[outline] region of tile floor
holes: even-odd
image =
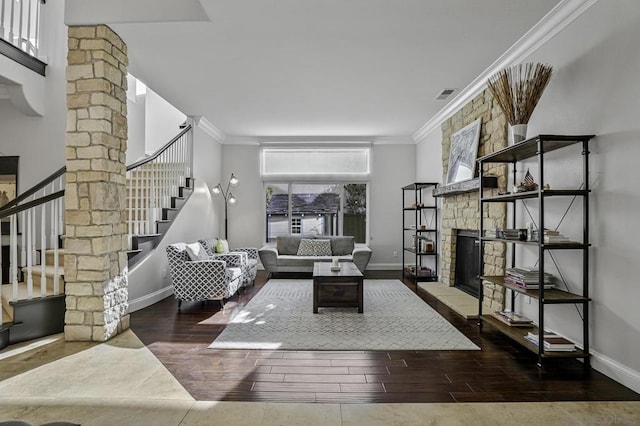
[[[0,421],[23,420],[35,425],[55,421],[66,421],[89,425],[313,425],[512,425],[640,425],[640,402],[476,403],[408,404],[329,404],[218,402],[195,401],[135,335],[132,331],[128,331],[103,344],[64,342],[62,334],[10,347],[0,352]]]

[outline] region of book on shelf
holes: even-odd
[[[526,289],[538,289],[539,287],[540,274],[538,268],[532,267],[514,267],[512,268],[507,268],[505,272],[504,282],[513,285]],[[553,282],[555,278],[552,274],[544,273],[543,278],[544,288],[549,289],[555,287]]]
[[[552,332],[545,332],[543,339],[543,344],[545,351],[571,352],[576,350],[575,344],[571,341],[562,336],[556,334]],[[537,346],[539,343],[539,334],[530,332],[524,338],[528,340]]]
[[[532,326],[532,320],[514,312],[510,311],[493,311],[493,316],[500,321],[511,326],[522,327],[528,327]]]

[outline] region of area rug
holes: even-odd
[[[285,280],[269,281],[235,316],[209,348],[216,349],[269,349],[292,350],[479,350],[479,348],[398,280],[364,280],[364,313],[359,314],[355,308],[320,308],[318,314],[312,313],[312,280]]]

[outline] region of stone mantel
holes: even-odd
[[[438,186],[433,190],[433,197],[443,197],[466,193],[479,191],[480,185],[480,178],[477,178]],[[494,176],[485,176],[483,179],[485,188],[498,188],[498,178]]]

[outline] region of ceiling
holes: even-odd
[[[558,0],[202,0],[190,0],[190,22],[164,22],[154,14],[154,22],[121,22],[110,25],[128,44],[130,63],[129,71],[187,115],[203,115],[228,137],[361,137],[380,138],[409,137],[447,104],[434,98],[445,88],[462,89],[480,74],[557,4]]]

